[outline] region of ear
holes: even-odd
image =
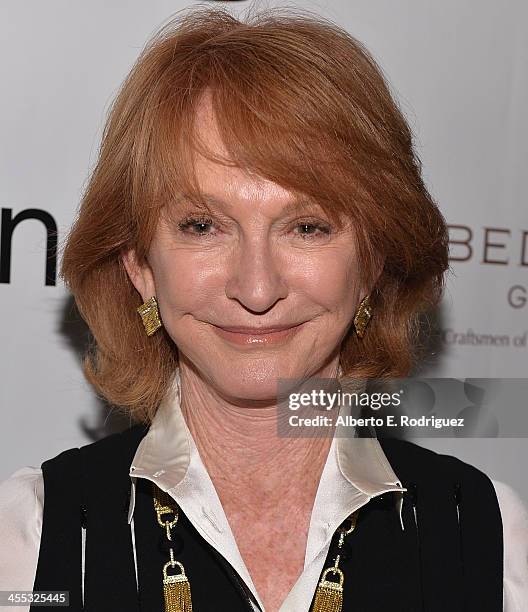
[[[138,261],[137,255],[135,249],[130,249],[121,253],[121,259],[129,277],[133,285],[140,294],[144,303],[146,301],[155,294],[155,286],[153,273],[147,261],[141,265]]]
[[[374,268],[375,270],[372,278],[369,285],[364,292],[365,296],[371,293],[379,278],[384,268],[385,262],[385,256],[378,258]]]

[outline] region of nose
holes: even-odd
[[[239,244],[236,252],[233,256],[225,288],[226,297],[237,301],[249,310],[260,313],[268,310],[280,299],[284,299],[288,294],[288,288],[283,274],[285,270],[284,262],[281,263],[277,248],[271,244],[266,236],[260,236],[251,238],[245,237]]]

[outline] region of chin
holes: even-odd
[[[244,400],[257,401],[276,401],[278,386],[278,379],[283,378],[302,377],[302,372],[293,372],[298,368],[292,367],[280,366],[277,362],[264,359],[255,362],[245,359],[246,363],[240,367],[235,361],[229,371],[224,370],[211,372],[215,385],[222,394],[234,401],[244,402]],[[284,388],[284,382],[281,387],[282,392]]]

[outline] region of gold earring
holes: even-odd
[[[354,318],[354,326],[357,334],[360,339],[364,336],[365,330],[372,316],[372,307],[369,302],[369,296],[367,295],[361,302]]]
[[[158,303],[154,294],[152,297],[135,310],[140,314],[147,336],[153,335],[162,325],[159,315]]]

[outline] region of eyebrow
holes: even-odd
[[[310,211],[321,210],[321,207],[314,201],[308,198],[303,197],[299,198],[296,198],[288,203],[283,210],[284,213],[297,212],[306,212]]]

